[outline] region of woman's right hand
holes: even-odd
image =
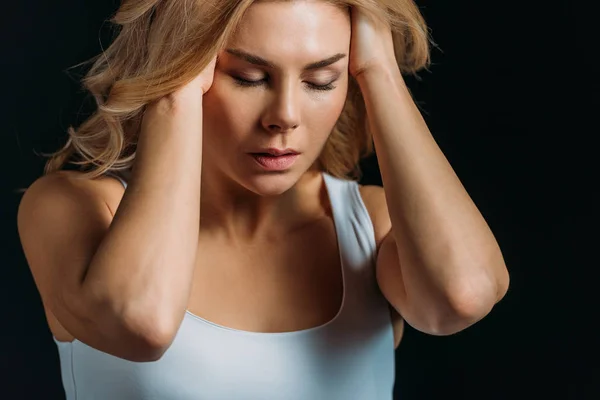
[[[183,115],[188,115],[188,110],[196,115],[198,108],[202,108],[202,102],[203,96],[210,88],[213,82],[215,66],[217,57],[215,56],[207,66],[191,81],[165,96],[148,105],[148,107],[143,119],[142,126],[142,131],[146,130],[145,126],[149,124],[148,120],[155,120],[154,115],[157,114],[161,119],[165,114],[172,115],[173,111],[179,114],[183,111]]]
[[[216,64],[216,55],[201,73],[197,75],[194,79],[171,94],[172,99],[177,103],[180,100],[185,100],[185,102],[200,98],[209,90],[212,85],[214,76],[214,72]]]

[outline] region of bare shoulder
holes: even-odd
[[[23,195],[19,204],[17,215],[17,223],[18,233],[25,256],[44,300],[48,300],[48,293],[60,285],[58,281],[65,276],[67,264],[76,264],[70,257],[81,261],[91,252],[96,243],[104,234],[112,222],[114,215],[112,208],[118,207],[118,182],[108,182],[114,178],[101,178],[97,180],[83,179],[81,173],[70,171],[59,171],[39,178],[30,185]]]
[[[374,228],[376,241],[378,249],[383,240],[390,231],[392,227],[388,211],[384,188],[376,185],[360,185],[359,190],[363,201],[371,219]]]
[[[34,181],[25,192],[20,202],[18,215],[19,221],[38,215],[42,212],[53,211],[55,207],[67,207],[95,197],[98,187],[87,180],[81,179],[75,172],[67,171],[60,171],[43,176]]]
[[[19,234],[27,255],[29,249],[38,247],[40,237],[44,232],[54,238],[62,229],[74,224],[92,224],[94,219],[101,220],[103,224],[110,223],[114,214],[111,208],[115,207],[116,189],[101,179],[99,180],[82,179],[82,174],[74,171],[59,171],[41,177],[32,183],[23,195],[20,201],[17,214],[17,223]]]
[[[17,227],[22,246],[32,269],[36,269],[39,265],[43,264],[50,247],[57,246],[60,241],[64,242],[65,246],[70,245],[74,246],[78,241],[87,240],[80,235],[84,232],[89,232],[106,229],[111,223],[116,209],[120,200],[118,189],[119,182],[111,178],[101,178],[97,180],[82,179],[81,174],[73,171],[60,171],[37,178],[30,186],[23,195],[20,201],[17,214]],[[31,262],[34,258],[39,262]]]
[[[82,179],[82,173],[74,171],[58,171],[39,178],[31,184],[24,194],[20,202],[18,215],[19,219],[31,217],[40,212],[60,208],[67,209],[77,205],[87,204],[106,207],[113,216],[125,189],[115,178],[104,177],[93,179]]]

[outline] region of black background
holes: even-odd
[[[592,207],[597,180],[593,142],[599,131],[591,122],[595,116],[590,98],[597,91],[595,73],[591,68],[595,45],[583,44],[592,37],[592,13],[579,2],[534,2],[440,1],[418,1],[440,49],[433,49],[433,66],[420,74],[422,81],[406,78],[433,135],[494,232],[503,252],[512,279],[509,292],[484,320],[464,331],[448,337],[427,336],[408,327],[397,355],[396,399],[491,399],[540,398],[575,399],[600,398],[595,323],[600,314],[594,297],[598,291],[592,274],[599,266],[596,250],[597,224]],[[118,1],[61,1],[29,0],[0,5],[1,75],[3,88],[0,106],[2,165],[2,221],[0,283],[0,398],[64,399],[56,348],[46,325],[39,297],[19,244],[16,225],[16,212],[20,196],[12,190],[28,185],[42,173],[44,159],[37,154],[55,150],[64,140],[67,126],[82,122],[92,109],[77,81],[84,71],[66,69],[97,54],[111,37],[106,21],[118,7]],[[365,161],[363,183],[381,183],[375,157]]]

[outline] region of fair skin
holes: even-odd
[[[43,298],[52,332],[58,340],[68,341],[77,338],[107,352],[133,360],[157,360],[173,338],[185,310],[222,325],[255,332],[278,332],[300,330],[327,323],[338,312],[342,294],[340,266],[333,223],[321,176],[314,164],[343,106],[349,73],[355,75],[363,92],[386,190],[368,185],[360,189],[376,233],[378,282],[393,311],[396,346],[402,333],[402,316],[415,328],[431,334],[449,334],[463,329],[484,317],[507,290],[508,278],[496,241],[434,141],[406,89],[393,56],[389,28],[324,3],[304,2],[260,2],[251,6],[237,34],[220,54],[213,73],[211,68],[178,92],[173,112],[152,115],[180,115],[162,129],[177,128],[159,145],[146,140],[139,153],[150,147],[154,152],[179,140],[176,132],[189,129],[196,115],[203,115],[201,143],[192,142],[192,136],[183,136],[177,149],[165,165],[144,156],[126,194],[116,181],[106,177],[93,182],[72,184],[89,199],[105,205],[101,228],[93,231],[97,238],[85,247],[93,249],[112,223],[110,237],[87,271],[87,285],[99,296],[110,292],[98,282],[109,277],[116,283],[113,296],[119,299],[108,311],[87,299],[78,310],[63,311],[51,296],[69,271],[50,272],[45,251],[36,247],[46,238],[31,238],[26,252],[30,265]],[[147,244],[120,245],[133,236],[151,235],[155,227],[141,225],[161,206],[173,215],[162,223],[180,219],[197,245],[193,253],[173,248],[172,253],[160,253],[165,241],[181,231],[181,226],[167,225],[163,231],[173,235],[152,236],[152,256],[139,265],[124,261],[120,265],[101,259],[133,245],[143,255],[149,251]],[[248,153],[264,147],[293,148],[300,153],[295,164],[282,174],[260,170]],[[174,167],[172,163],[199,159],[192,151],[204,146],[201,175],[199,165]],[[201,182],[201,198],[180,177],[195,174]],[[113,323],[116,310],[126,310],[129,323]],[[154,168],[155,181],[144,186],[143,174]],[[19,231],[27,232],[28,216],[34,213],[24,211]],[[333,63],[305,71],[305,66],[328,59]],[[67,252],[56,256],[58,268],[65,268]],[[240,86],[234,77],[263,83]],[[125,222],[136,217],[138,232]],[[184,207],[170,206],[185,195]],[[192,216],[199,216],[200,229],[194,229]],[[89,315],[101,315],[107,320],[89,321]],[[167,267],[153,260],[165,258],[172,264]],[[169,199],[167,190],[177,190],[177,196]],[[131,317],[133,309],[147,317]],[[160,334],[151,326],[160,320]],[[268,61],[268,65],[257,65],[256,59]],[[333,90],[314,89],[332,84]],[[162,182],[161,193],[152,192]],[[152,317],[147,310],[160,309]],[[160,124],[159,118],[147,126]]]
[[[190,301],[193,312],[221,325],[256,331],[283,331],[298,330],[323,324],[333,318],[341,303],[341,278],[333,223],[324,192],[322,177],[314,165],[344,105],[347,90],[350,35],[350,17],[340,9],[316,2],[278,3],[254,4],[245,16],[237,34],[220,54],[211,88],[204,97],[204,145],[212,151],[205,154],[202,179],[201,239],[210,244],[218,265],[235,265],[236,286],[240,288],[238,292],[230,291],[232,282],[224,279],[219,271],[198,269]],[[258,148],[294,148],[301,153],[298,161],[285,173],[264,173],[246,153]],[[306,301],[306,293],[313,293],[310,302],[322,311],[303,318],[294,312],[277,327],[269,327],[256,316],[258,309],[267,321]],[[224,256],[233,244],[244,257],[254,258],[257,262],[243,262],[235,257],[233,262]],[[396,346],[400,341],[403,325],[398,313],[392,309]],[[288,287],[265,284],[274,273],[294,283]],[[298,260],[298,269],[282,264],[276,260]],[[280,299],[287,292],[291,302],[282,307]],[[306,70],[305,66],[323,61],[326,65]],[[326,243],[321,252],[315,250],[316,243]],[[272,254],[272,263],[265,264],[265,254]],[[306,258],[306,254],[321,254],[321,257]],[[290,277],[281,268],[295,271]],[[323,283],[322,290],[314,285],[319,281]],[[244,87],[235,79],[244,78]],[[301,265],[313,265],[309,271]],[[240,307],[240,296],[246,305]],[[261,289],[247,291],[244,287]]]
[[[485,317],[508,290],[509,277],[500,248],[487,224],[439,148],[410,95],[395,60],[391,30],[385,23],[376,21],[372,23],[363,15],[354,13],[353,22],[352,58],[350,68],[359,83],[366,105],[369,125],[373,134],[380,169],[385,189],[374,189],[371,207],[375,210],[378,227],[388,231],[380,245],[376,269],[379,286],[390,303],[404,318],[414,328],[433,335],[448,335],[463,330]]]
[[[312,2],[260,2],[251,6],[235,36],[219,54],[212,87],[204,97],[204,146],[212,150],[204,154],[202,182],[202,229],[226,234],[237,242],[250,242],[257,238],[279,233],[278,229],[288,230],[295,220],[315,208],[315,181],[320,179],[317,169],[312,166],[321,151],[343,108],[347,91],[350,24],[349,17],[336,7]],[[283,173],[264,172],[247,153],[266,148],[291,148],[301,153],[295,164]],[[305,65],[335,57],[331,65],[304,71]],[[262,65],[263,60],[273,65]]]
[[[378,187],[362,187],[362,193],[374,223],[378,248],[383,247],[378,259],[377,272],[381,288],[395,310],[399,311],[418,329],[433,334],[448,334],[462,330],[485,316],[494,304],[502,298],[508,285],[508,275],[498,246],[490,230],[434,141],[408,93],[397,67],[389,28],[381,23],[373,23],[357,14],[352,22],[341,9],[316,2],[267,2],[253,5],[235,39],[220,56],[212,89],[205,95],[205,143],[216,152],[208,153],[203,174],[203,211],[203,230],[251,246],[263,240],[268,248],[270,238],[284,236],[308,215],[319,214],[321,207],[316,200],[321,177],[311,168],[342,109],[347,87],[348,71],[357,78],[364,95],[379,156],[381,172],[387,192]],[[244,150],[261,147],[294,148],[302,153],[299,161],[286,175],[258,174],[250,158],[243,155]],[[326,67],[304,72],[302,66],[332,57],[338,60]],[[257,82],[251,87],[236,86],[235,77]],[[314,90],[314,85],[334,87],[330,90]]]

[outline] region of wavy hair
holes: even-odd
[[[68,127],[68,141],[61,149],[49,155],[44,170],[46,174],[62,169],[68,164],[79,166],[84,174],[81,178],[94,178],[109,172],[117,173],[130,170],[135,159],[137,141],[145,106],[185,85],[204,69],[232,35],[246,11],[256,0],[124,0],[110,21],[116,29],[116,37],[107,49],[89,61],[92,65],[82,80],[83,88],[93,95],[98,109],[77,128]],[[356,7],[372,18],[379,18],[388,22],[392,28],[397,62],[402,74],[413,74],[429,65],[431,41],[425,21],[413,0],[322,0],[343,8]],[[323,171],[340,178],[357,179],[360,175],[358,164],[361,159],[373,153],[373,141],[366,119],[366,108],[357,82],[350,76],[347,99],[342,112],[318,160]]]

